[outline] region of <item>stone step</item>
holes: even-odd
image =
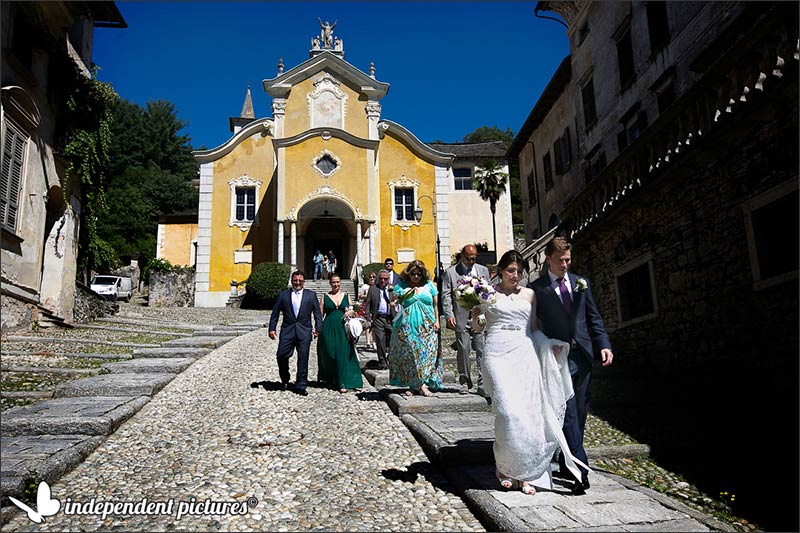
[[[94,320],[97,322],[102,322],[112,324],[119,324],[145,326],[164,327],[179,329],[194,330],[204,328],[205,327],[193,324],[161,320],[156,320],[138,319],[119,317],[104,317]],[[210,326],[205,326],[207,330]]]
[[[481,411],[490,411],[490,406],[486,399],[474,394],[459,394],[457,389],[451,389],[434,393],[432,397],[427,397],[415,395],[409,396],[391,389],[381,389],[381,394],[394,414],[400,416],[407,414],[442,412]]]
[[[186,332],[177,332],[160,329],[133,329],[121,327],[107,326],[102,326],[87,324],[75,325],[75,329],[86,329],[119,332],[133,332],[145,334],[162,335],[166,335],[180,337],[190,336],[194,333]]]
[[[116,396],[152,396],[160,390],[174,378],[176,374],[166,373],[143,373],[141,374],[105,374],[59,384],[55,389],[54,397]]]
[[[0,368],[3,372],[12,373],[35,373],[39,374],[44,373],[48,374],[69,375],[93,375],[99,372],[95,369],[83,369],[71,368],[49,367],[10,366],[2,366]]]
[[[51,399],[33,405],[17,407],[5,411],[0,422],[0,432],[3,437],[25,435],[61,435],[70,434],[93,435],[108,435],[149,401],[148,396],[130,397],[72,397]]]
[[[378,389],[381,389],[389,384],[389,370],[382,370],[367,368],[362,371],[362,372],[371,385]],[[443,376],[443,383],[448,384],[455,384],[455,373],[451,371],[444,371]]]
[[[237,329],[229,329],[219,330],[215,328],[211,330],[195,331],[193,335],[197,336],[216,337],[234,336],[235,337],[249,333],[253,330],[251,329],[245,329],[241,328]]]
[[[102,374],[108,374],[141,373],[172,373],[176,374],[181,372],[190,366],[196,359],[188,356],[187,358],[141,358],[123,362],[109,363],[102,365]]]
[[[157,348],[150,348],[134,349],[132,356],[134,358],[179,358],[190,357],[195,359],[203,356],[211,352],[212,348],[194,347],[161,347]]]
[[[405,414],[400,417],[402,421],[416,438],[431,461],[445,466],[493,464],[494,414],[490,412],[465,411],[455,412],[422,412]],[[628,444],[617,446],[585,447],[590,461],[606,459],[634,458],[641,455],[650,455],[650,446],[642,444]]]
[[[4,497],[9,495],[19,497],[24,493],[26,483],[31,477],[51,484],[78,465],[101,443],[105,440],[105,436],[70,435],[32,435],[3,437],[0,442],[0,496]]]
[[[494,436],[494,414],[490,412],[457,411],[453,412],[418,413],[401,415],[401,420],[416,438],[431,461],[444,466],[493,464],[494,460],[493,450]]]
[[[217,349],[236,337],[229,336],[213,336],[205,335],[203,336],[197,336],[175,339],[162,343],[162,346],[167,347],[192,347]]]
[[[42,351],[38,352],[34,351],[18,350],[10,350],[0,352],[0,357],[29,356],[60,357],[98,359],[130,359],[134,356],[128,353],[115,354],[113,353],[76,353],[58,352]]]
[[[140,343],[133,343],[109,341],[104,341],[92,339],[82,339],[59,337],[26,336],[20,335],[9,335],[6,341],[33,342],[62,343],[70,343],[96,345],[118,346],[129,347],[155,347],[159,346],[158,344]]]
[[[0,397],[4,397],[12,399],[38,399],[53,398],[53,389],[44,389],[46,390],[34,391],[4,391],[0,390]]]

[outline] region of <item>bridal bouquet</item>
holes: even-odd
[[[486,278],[471,275],[458,278],[455,290],[457,304],[461,307],[470,310],[476,306],[483,305],[487,306],[496,303],[496,291]],[[485,325],[485,315],[480,314],[478,321],[481,326]]]

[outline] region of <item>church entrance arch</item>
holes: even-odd
[[[319,199],[305,205],[299,212],[299,217],[303,239],[303,259],[299,262],[299,266],[306,271],[307,278],[312,279],[314,270],[313,257],[318,249],[326,256],[332,251],[337,259],[336,272],[345,278],[350,278],[355,250],[354,239],[354,216],[349,207],[340,201],[329,199]]]

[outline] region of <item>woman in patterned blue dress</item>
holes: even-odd
[[[400,281],[394,287],[393,294],[394,300],[402,305],[402,313],[398,313],[393,324],[389,355],[390,385],[408,387],[412,390],[407,392],[425,396],[432,396],[432,391],[442,390],[443,363],[437,352],[437,334],[439,330],[438,301],[438,292],[436,286],[430,281],[428,272],[423,262],[416,260],[409,263],[400,276]]]

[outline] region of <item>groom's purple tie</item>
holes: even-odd
[[[567,288],[565,282],[565,278],[558,278],[559,288],[563,305],[567,314],[571,313],[572,302],[570,293]]]

